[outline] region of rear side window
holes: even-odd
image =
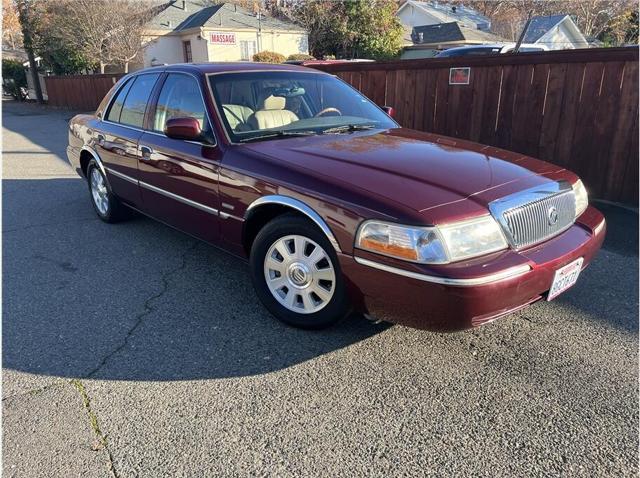
[[[110,108],[106,118],[109,121],[115,122],[119,122],[123,104],[126,97],[130,89],[133,82],[130,78],[122,87],[119,91]]]
[[[153,74],[143,74],[136,77],[125,98],[121,113],[119,122],[126,125],[142,128],[144,119],[145,110],[155,83],[159,76],[158,72]]]

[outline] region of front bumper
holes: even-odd
[[[446,266],[432,267],[398,261],[362,251],[356,251],[356,256],[341,255],[340,260],[353,302],[360,311],[378,319],[422,329],[452,331],[478,326],[524,307],[542,298],[549,290],[556,270],[580,257],[584,258],[583,269],[589,264],[601,246],[606,232],[605,218],[594,207],[589,207],[572,227],[558,236],[523,251],[508,250],[489,256]]]

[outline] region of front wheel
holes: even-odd
[[[349,307],[344,283],[335,251],[325,235],[307,220],[298,216],[288,214],[276,218],[261,230],[253,243],[250,259],[252,280],[258,296],[268,310],[275,316],[287,324],[302,328],[312,329],[323,328],[333,324],[341,319],[348,313]]]

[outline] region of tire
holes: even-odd
[[[261,229],[253,243],[250,255],[250,264],[252,281],[258,297],[264,305],[275,317],[289,325],[305,329],[320,329],[334,324],[346,316],[350,308],[343,277],[335,250],[322,231],[305,218],[292,214],[285,214],[274,219]]]
[[[111,191],[106,178],[95,160],[92,160],[87,167],[87,181],[92,205],[96,213],[100,219],[107,223],[116,223],[129,217],[129,211]]]

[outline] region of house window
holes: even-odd
[[[183,41],[183,46],[184,60],[187,64],[188,63],[192,62],[192,60],[191,41]]]
[[[251,61],[253,58],[253,54],[257,53],[256,42],[254,41],[240,41],[241,55],[241,60],[246,60]]]

